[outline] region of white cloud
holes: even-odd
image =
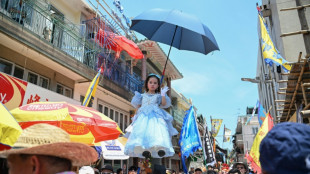
[[[183,73],[183,78],[178,80],[172,81],[172,87],[174,88],[179,92],[183,94],[202,95],[203,95],[210,89],[211,79],[210,79],[205,75],[194,72],[190,72],[186,73]]]

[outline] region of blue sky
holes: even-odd
[[[130,18],[133,18],[143,12],[153,8],[176,9],[196,16],[212,31],[221,50],[205,55],[189,51],[179,50],[172,48],[170,58],[175,65],[179,70],[183,74],[184,78],[172,82],[172,87],[187,97],[192,99],[194,104],[198,109],[198,113],[203,114],[207,119],[210,130],[210,114],[213,118],[224,119],[223,123],[234,133],[236,127],[238,114],[244,115],[247,106],[254,106],[258,98],[257,85],[252,83],[240,81],[242,77],[248,77],[252,78],[256,76],[257,53],[258,47],[257,20],[256,1],[244,0],[231,1],[225,0],[124,0],[120,0],[124,10],[124,14]],[[232,143],[222,143],[222,137],[216,137],[222,148],[232,147]],[[161,46],[167,55],[169,48],[167,45],[161,44]],[[110,7],[117,11],[111,0],[106,0]],[[223,135],[223,124],[218,135]],[[139,39],[144,38],[138,34]]]

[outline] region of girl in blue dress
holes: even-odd
[[[161,108],[166,108],[170,107],[171,103],[170,98],[166,94],[168,90],[169,90],[167,86],[161,89],[160,88],[160,77],[155,74],[150,74],[147,78],[144,85],[145,89],[145,93],[141,94],[136,91],[131,103],[134,107],[138,109],[135,116],[133,118],[133,122],[130,129],[126,129],[126,131],[130,132],[125,148],[125,154],[133,157],[148,158],[151,156],[155,158],[159,158],[173,156],[175,152],[174,151],[171,141],[171,137],[178,134],[177,130],[172,126],[173,117]]]

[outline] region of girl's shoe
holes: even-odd
[[[146,158],[150,158],[151,157],[151,153],[149,151],[145,151],[142,153],[142,157],[143,156]]]
[[[159,156],[162,157],[165,155],[165,151],[161,150],[159,150],[158,153]]]

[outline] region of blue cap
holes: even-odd
[[[269,174],[304,174],[310,172],[309,167],[308,169],[306,163],[306,159],[310,154],[310,126],[305,124],[287,122],[276,125],[266,136],[262,141],[260,145],[260,160],[261,166],[263,171],[265,171]]]

